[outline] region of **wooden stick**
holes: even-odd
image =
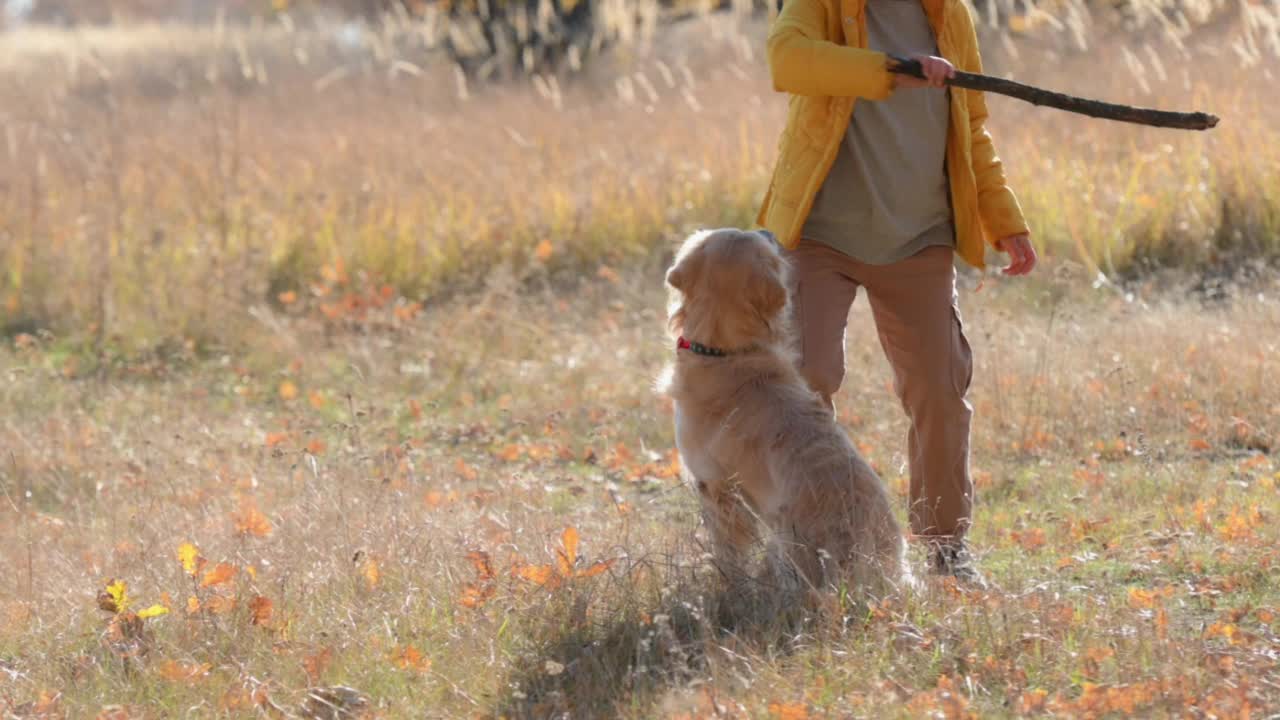
[[[956,70],[955,77],[946,80],[947,85],[1009,96],[1040,106],[1047,106],[1096,118],[1120,121],[1159,127],[1193,130],[1204,130],[1215,127],[1220,119],[1216,116],[1201,112],[1173,112],[1109,103],[1077,97],[1047,90],[1004,79]],[[923,79],[924,75],[919,61],[891,56],[892,63],[888,71]]]

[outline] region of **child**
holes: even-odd
[[[910,523],[913,534],[929,544],[931,570],[979,587],[986,585],[963,539],[971,523],[973,491],[968,465],[971,407],[966,400],[973,362],[956,303],[954,254],[982,269],[986,241],[1012,257],[1006,275],[1025,275],[1038,260],[1024,219],[983,123],[988,115],[982,93],[944,87],[955,66],[978,73],[982,68],[972,18],[962,0],[786,0],[768,38],[768,60],[775,89],[791,94],[789,113],[774,174],[758,221],[781,242],[791,263],[801,369],[811,387],[830,403],[844,376],[844,333],[849,309],[860,286],[868,293],[880,341],[894,371],[895,389],[909,417]],[[888,72],[890,55],[919,59],[927,81]]]

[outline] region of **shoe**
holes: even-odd
[[[929,553],[930,574],[953,577],[961,587],[980,590],[987,590],[990,584],[976,566],[975,560],[963,541],[931,542]]]

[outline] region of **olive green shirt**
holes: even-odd
[[[823,243],[867,264],[887,264],[900,261],[932,245],[955,246],[945,161],[950,102],[945,88],[898,88],[885,100],[860,100],[855,103],[852,118],[833,165],[820,190],[804,226],[802,236]],[[919,0],[867,0],[866,16],[869,47],[897,56],[938,55],[937,44]]]

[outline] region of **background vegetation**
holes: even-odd
[[[764,18],[737,12],[659,26],[660,8],[628,14],[649,21],[605,24],[629,35],[614,49],[581,66],[493,85],[453,63],[440,41],[455,25],[439,11],[423,19],[392,13],[375,22],[293,24],[287,14],[252,25],[31,28],[4,37],[3,46],[0,230],[0,326],[11,334],[44,328],[130,353],[188,341],[202,347],[235,342],[246,323],[225,320],[293,292],[299,309],[333,302],[313,291],[323,267],[337,264],[415,303],[475,287],[496,268],[576,279],[607,266],[657,265],[677,235],[695,224],[748,224],[764,190],[784,104],[770,89],[761,51]],[[1280,215],[1276,105],[1265,90],[1278,40],[1274,14],[1264,5],[1205,9],[1197,16],[1157,6],[1099,20],[1077,4],[1016,15],[992,5],[991,15],[1019,30],[991,29],[985,41],[992,71],[1080,94],[1152,106],[1205,109],[1223,116],[1221,128],[1202,134],[1119,126],[994,98],[992,128],[1043,249],[1116,280],[1172,265],[1202,274],[1274,259]]]

